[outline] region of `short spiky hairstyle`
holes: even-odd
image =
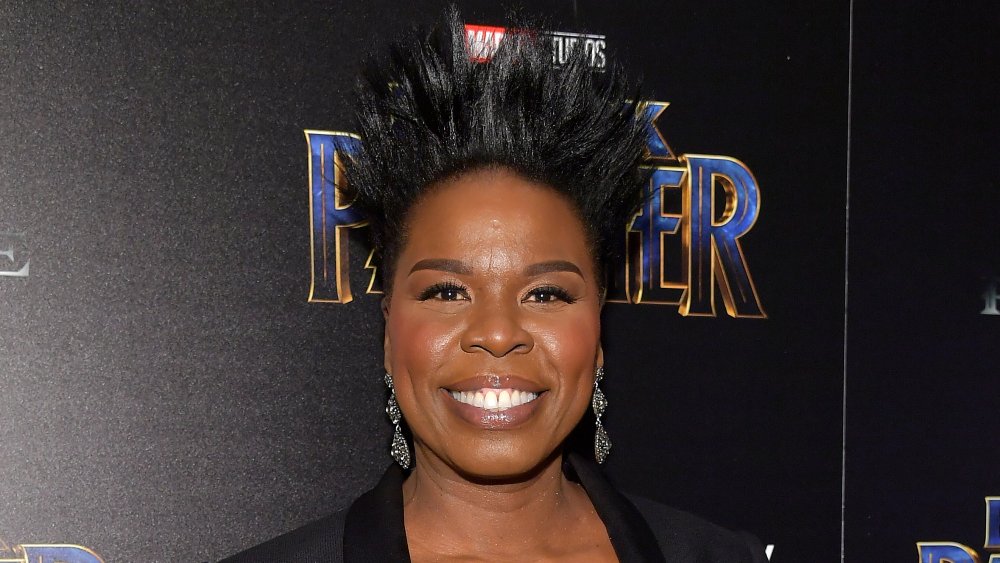
[[[407,213],[422,195],[438,183],[471,172],[493,168],[506,169],[550,187],[566,197],[575,208],[588,236],[600,286],[604,288],[606,271],[615,250],[616,237],[640,203],[642,178],[639,168],[646,132],[640,101],[617,64],[611,64],[602,72],[594,72],[583,49],[576,49],[568,64],[554,66],[552,52],[544,37],[515,22],[501,42],[499,48],[486,63],[472,61],[466,47],[464,24],[453,7],[443,24],[426,34],[417,33],[392,45],[388,59],[369,63],[358,86],[357,125],[363,145],[348,168],[348,194],[368,217],[386,291],[390,292],[396,258],[405,243]]]

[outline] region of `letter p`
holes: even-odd
[[[980,563],[978,555],[968,547],[957,543],[949,542],[919,542],[917,545],[920,563]]]

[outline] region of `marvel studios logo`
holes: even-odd
[[[606,54],[606,36],[602,35],[573,33],[569,32],[542,32],[543,36],[550,39],[552,43],[552,62],[556,65],[565,64],[569,59],[571,53],[578,48],[583,48],[587,54],[590,66],[595,69],[604,69],[607,63]],[[472,60],[478,62],[486,62],[491,58],[498,48],[504,36],[515,31],[502,27],[467,24],[465,28],[466,32],[466,46]]]

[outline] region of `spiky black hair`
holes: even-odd
[[[390,292],[395,262],[405,241],[408,210],[435,184],[479,169],[504,168],[555,189],[573,204],[587,232],[601,287],[614,249],[616,236],[640,203],[642,176],[639,169],[646,131],[640,102],[619,65],[611,63],[601,74],[591,69],[584,48],[575,49],[570,61],[556,68],[551,50],[542,35],[528,31],[523,22],[508,27],[508,32],[488,62],[474,62],[466,48],[464,25],[453,6],[442,24],[427,34],[417,33],[390,46],[389,58],[369,63],[358,86],[357,125],[363,145],[348,168],[348,194],[368,217],[384,286]]]

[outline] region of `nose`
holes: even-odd
[[[461,345],[464,352],[473,353],[484,351],[497,358],[514,353],[529,353],[534,345],[532,334],[524,328],[520,314],[516,306],[505,306],[494,303],[478,306],[470,319],[469,324],[461,337]]]

